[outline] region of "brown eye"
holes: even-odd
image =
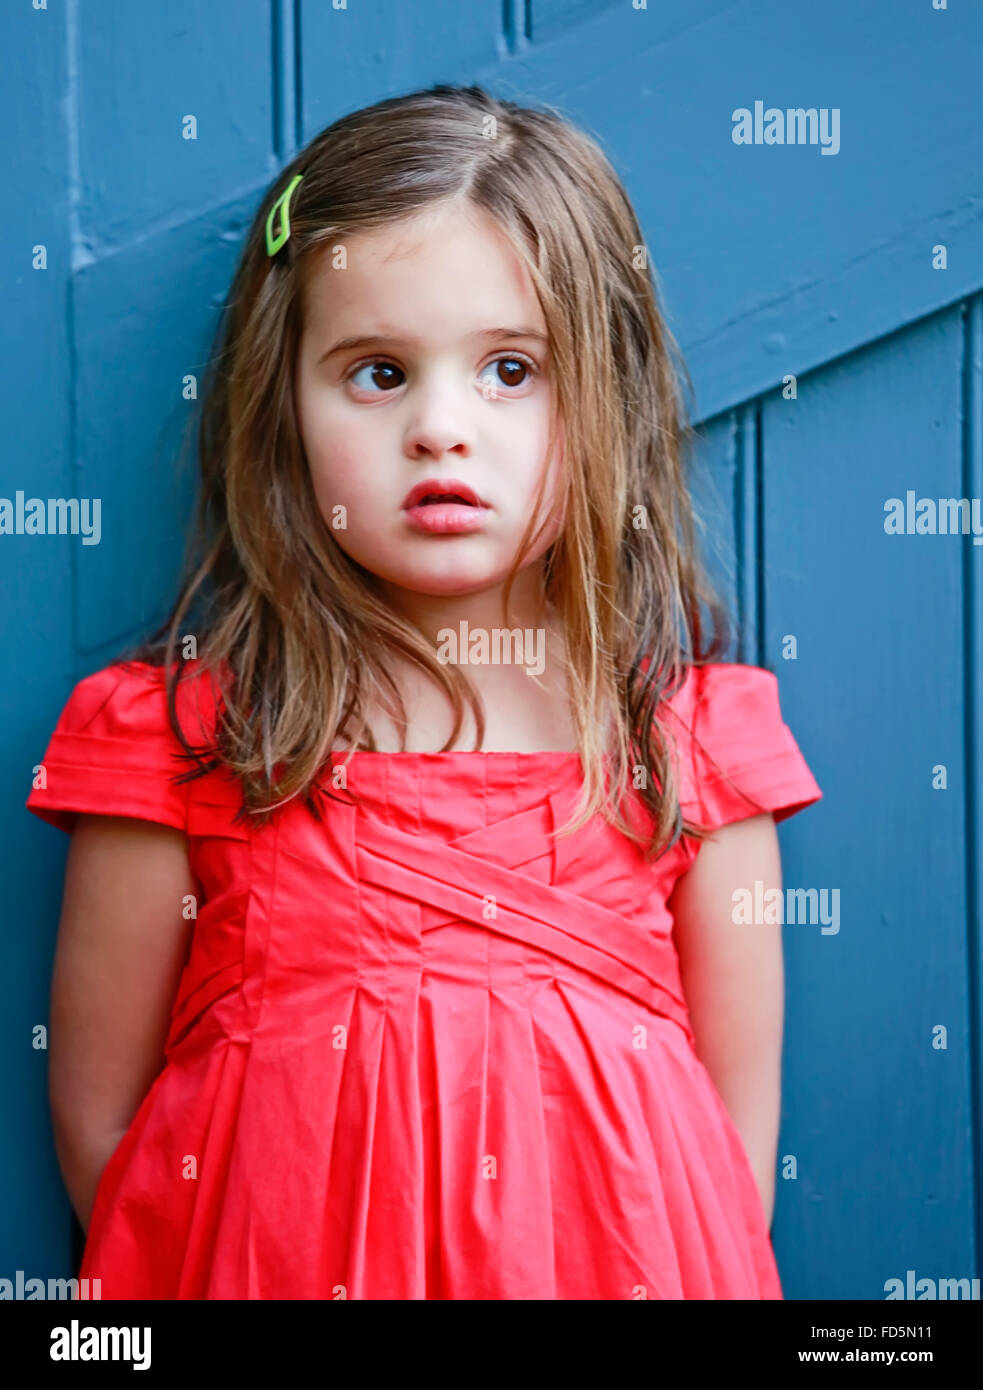
[[[390,363],[381,361],[364,364],[354,372],[349,379],[361,389],[371,393],[374,387],[384,392],[391,390],[400,385],[402,380],[395,379],[394,374],[401,378],[403,374],[401,369]],[[370,373],[369,382],[357,380],[364,373]]]
[[[497,393],[499,388],[504,387],[514,389],[527,384],[527,380],[536,375],[537,370],[534,364],[523,357],[511,356],[507,355],[494,360],[483,369],[480,379],[488,380],[486,374],[494,370],[496,378],[489,383],[493,394]]]
[[[500,378],[505,386],[516,386],[521,385],[528,370],[526,363],[516,358],[504,358],[498,360],[497,364]],[[521,374],[517,380],[516,374]]]

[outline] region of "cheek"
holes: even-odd
[[[365,470],[357,467],[358,453],[354,441],[346,437],[343,432],[332,432],[329,438],[320,437],[306,444],[306,450],[312,478],[318,494],[345,494],[339,500],[346,500],[358,494],[360,483],[364,483]]]
[[[546,468],[547,473],[544,497],[544,505],[551,510],[559,507],[563,489],[566,463],[565,454],[565,436],[561,425],[559,434]],[[548,442],[548,432],[543,444],[544,452]]]
[[[355,423],[343,410],[332,409],[323,402],[308,399],[301,408],[300,418],[301,432],[313,486],[322,514],[340,504],[346,506],[354,519],[372,510],[384,481],[377,467],[367,467],[367,460],[379,458],[364,424]]]
[[[497,446],[500,460],[511,475],[511,486],[529,502],[534,498],[545,473],[547,499],[561,474],[563,449],[562,429],[553,447],[552,457],[547,455],[550,438],[550,418],[547,403],[536,401],[529,412],[514,410],[507,422],[505,433],[499,436]]]
[[[562,431],[554,446],[553,455],[543,462],[549,439],[548,422],[537,444],[538,452],[535,459],[530,459],[526,476],[528,484],[521,512],[517,519],[524,527],[531,515],[543,470],[546,474],[542,503],[538,509],[537,538],[528,556],[527,563],[539,558],[559,537],[563,524],[563,501],[565,449]],[[540,470],[537,474],[534,463],[540,460]]]

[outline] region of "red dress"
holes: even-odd
[[[688,837],[654,864],[602,817],[553,843],[548,834],[566,821],[582,776],[576,753],[355,753],[347,777],[361,805],[322,799],[323,825],[295,798],[264,828],[233,823],[239,788],[223,771],[178,787],[169,778],[188,767],[168,725],[161,669],[106,667],[78,683],[62,712],[44,759],[47,786],[30,792],[28,808],[67,831],[77,811],[138,817],[186,830],[199,896],[190,949],[173,1008],[163,1067],[102,1172],[80,1275],[100,1280],[103,1299],[781,1299],[782,1291],[756,1184],[740,1136],[694,1047],[665,901],[698,850]],[[780,713],[776,676],[757,668],[727,664],[692,670],[671,702],[685,813],[715,828],[769,809],[778,820],[819,799],[821,793]],[[180,686],[179,713],[193,743],[200,737],[188,710],[215,711],[199,678]]]

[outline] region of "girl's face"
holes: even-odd
[[[492,589],[507,577],[532,510],[545,459],[553,400],[545,319],[526,270],[494,222],[471,205],[443,206],[390,227],[361,234],[346,244],[347,266],[333,269],[329,247],[314,274],[297,361],[296,399],[300,430],[320,511],[341,549],[395,592],[452,596]],[[550,518],[523,562],[523,571],[540,560],[559,532],[557,477],[562,451],[562,440],[549,464],[543,516]],[[440,492],[470,489],[484,506],[413,504],[412,489]]]

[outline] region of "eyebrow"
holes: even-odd
[[[419,338],[391,336],[383,334],[350,336],[335,344],[319,357],[316,365],[319,365],[328,358],[340,352],[382,343],[388,343],[400,345],[413,345],[419,342]],[[470,336],[472,340],[513,339],[531,339],[548,346],[548,336],[531,327],[500,327],[476,332]]]

